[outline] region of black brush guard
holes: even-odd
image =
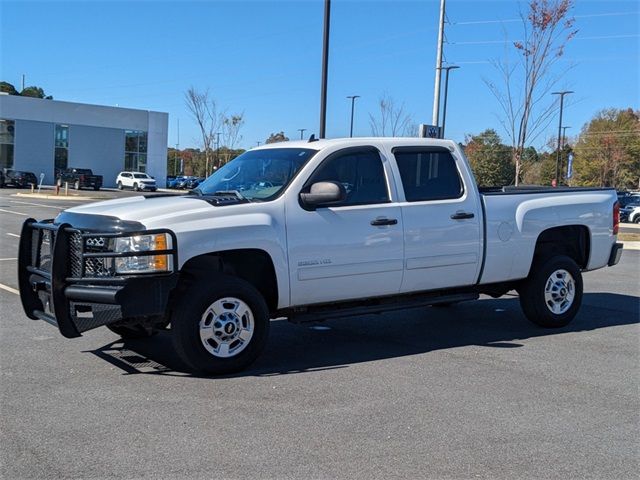
[[[118,274],[95,268],[104,259],[122,257],[161,255],[171,255],[173,270],[178,266],[176,237],[172,231],[164,229],[122,233],[84,232],[67,224],[56,225],[50,220],[39,222],[29,218],[23,225],[20,238],[18,258],[18,279],[21,301],[26,315],[30,318],[43,320],[58,327],[62,335],[68,338],[78,337],[83,332],[124,319],[162,315],[166,312],[170,292],[177,284],[177,273],[143,273],[130,275]],[[169,234],[172,240],[170,249],[140,252],[86,251],[88,242],[115,238],[159,233]]]

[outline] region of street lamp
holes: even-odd
[[[439,70],[446,70],[445,82],[444,101],[443,106],[443,110],[442,127],[440,133],[441,138],[444,138],[447,104],[448,92],[449,74],[450,70],[457,69],[461,67],[453,65],[452,66],[440,67]]]
[[[325,0],[324,9],[324,19],[323,42],[322,65],[321,90],[320,121],[319,138],[325,138],[326,128],[326,114],[327,92],[328,65],[329,47],[330,14],[330,0]]]
[[[350,137],[353,137],[353,132],[354,112],[354,108],[355,100],[361,97],[358,95],[351,95],[353,96],[348,96],[345,98],[351,99],[351,110],[350,131]]]
[[[564,96],[575,92],[571,91],[560,91],[558,92],[552,92],[552,95],[560,95],[560,108],[559,119],[557,149],[556,163],[556,167],[555,180],[556,186],[559,184],[560,166],[561,134],[562,132],[562,126],[563,104]]]
[[[300,132],[300,140],[303,140],[303,135],[304,131],[308,130],[304,128],[302,128],[297,130]]]

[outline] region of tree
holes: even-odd
[[[474,136],[468,136],[466,140],[465,153],[470,163],[478,185],[483,186],[502,186],[511,184],[514,177],[514,166],[511,160],[511,149],[502,143],[501,139],[495,130],[488,129],[478,135]]]
[[[217,111],[217,106],[215,101],[210,95],[209,90],[202,91],[197,91],[194,87],[190,87],[185,94],[185,103],[192,116],[196,122],[199,128],[201,136],[205,159],[205,176],[209,174],[212,157],[212,145],[214,144],[220,124],[220,117]]]
[[[509,55],[503,60],[493,63],[501,77],[501,85],[485,79],[485,82],[497,100],[502,110],[501,122],[511,140],[512,148],[512,157],[515,167],[515,184],[518,185],[521,174],[521,162],[523,153],[527,145],[537,137],[549,124],[556,110],[557,99],[552,100],[550,93],[561,77],[553,74],[553,67],[561,56],[567,43],[578,31],[573,29],[574,19],[568,15],[573,6],[573,0],[529,0],[528,15],[521,14],[523,29],[523,39],[513,43],[519,59],[514,63],[510,62]]]
[[[265,143],[269,144],[272,143],[284,142],[289,141],[289,138],[285,136],[284,132],[280,131],[279,133],[273,133],[266,139]]]
[[[244,113],[239,114],[234,114],[230,116],[223,115],[222,120],[222,134],[224,149],[223,151],[218,148],[218,154],[224,160],[216,166],[218,167],[228,162],[237,156],[235,148],[238,142],[240,142],[242,138],[240,131],[245,122],[244,117]]]
[[[608,186],[618,188],[638,188],[640,180],[640,111],[634,111],[630,108],[625,110],[608,109],[598,112],[582,129],[575,147],[574,172],[576,185],[590,186]]]
[[[376,137],[380,137],[391,136],[391,137],[416,135],[418,133],[412,131],[415,127],[415,123],[410,116],[406,112],[404,108],[404,104],[397,105],[392,97],[387,94],[383,94],[378,101],[379,112],[375,114],[369,114],[370,124],[372,135]]]
[[[14,85],[4,81],[0,82],[0,92],[6,93],[10,95],[22,96],[35,98],[48,99],[53,99],[53,96],[47,96],[44,91],[41,87],[33,86],[26,87],[20,92],[18,92]]]

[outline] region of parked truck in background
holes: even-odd
[[[252,149],[222,167],[190,193],[182,196],[138,196],[73,207],[46,221],[27,220],[23,225],[19,253],[19,285],[26,316],[55,324],[65,337],[78,337],[82,332],[104,325],[124,337],[146,337],[169,325],[176,353],[194,371],[223,375],[246,367],[258,356],[266,341],[271,318],[286,317],[293,322],[316,321],[337,317],[436,304],[448,305],[477,298],[481,293],[497,297],[516,289],[526,318],[544,328],[565,327],[576,316],[582,300],[584,272],[617,264],[623,247],[617,241],[619,210],[615,190],[592,188],[499,188],[479,191],[462,150],[453,141],[409,138],[356,138],[272,144]]]
[[[68,168],[57,173],[56,180],[57,186],[61,187],[67,184],[78,190],[84,188],[91,188],[98,191],[103,185],[103,177],[100,175],[94,175],[91,169],[76,168]]]

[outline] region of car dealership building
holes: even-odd
[[[93,105],[9,95],[0,95],[0,168],[31,171],[39,178],[44,173],[44,184],[54,184],[56,170],[71,167],[92,169],[94,173],[104,177],[104,186],[114,187],[117,174],[123,170],[146,172],[156,178],[158,185],[164,185],[166,180],[168,113]]]

